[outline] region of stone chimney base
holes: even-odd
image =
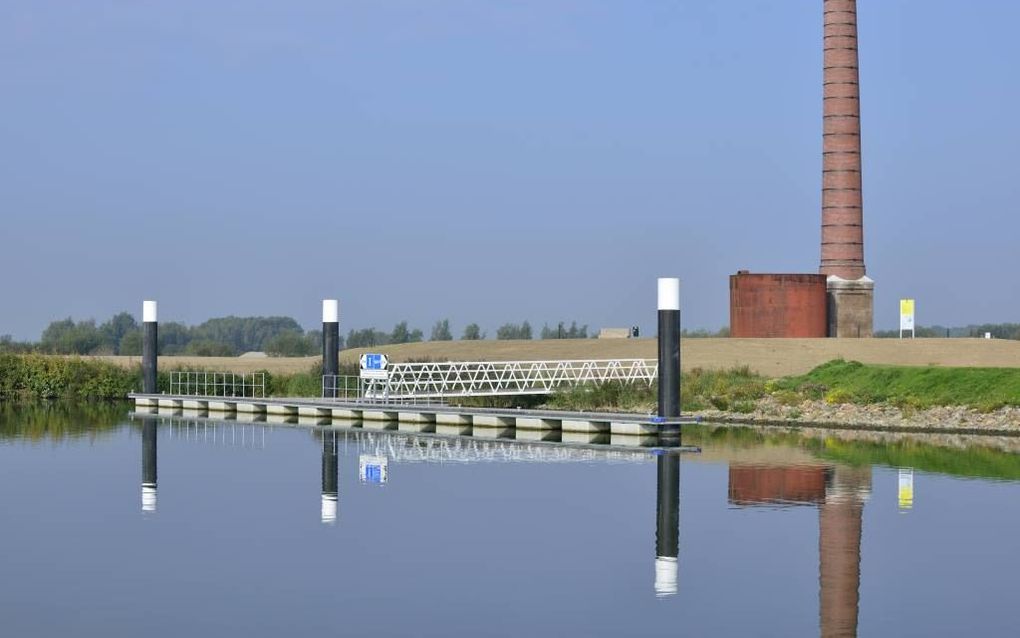
[[[828,336],[842,338],[869,338],[873,336],[874,281],[866,276],[853,280],[847,280],[831,274],[827,279],[828,313]]]

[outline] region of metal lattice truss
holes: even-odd
[[[609,359],[603,360],[517,361],[418,363],[391,363],[388,368],[388,378],[364,380],[363,394],[367,397],[408,398],[440,398],[484,396],[531,395],[551,394],[559,389],[588,384],[615,382],[651,385],[658,378],[658,366],[656,360],[634,359]]]

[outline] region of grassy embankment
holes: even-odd
[[[751,413],[756,401],[770,395],[782,405],[795,406],[806,400],[823,400],[830,404],[866,404],[887,403],[906,410],[945,406],[963,406],[987,412],[1006,406],[1020,406],[1020,368],[958,368],[867,365],[851,361],[835,360],[818,367],[806,374],[775,379],[768,379],[745,368],[717,371],[693,370],[683,375],[681,385],[682,408],[686,411],[697,411],[711,408],[739,413]],[[611,383],[576,388],[554,395],[550,401],[553,406],[568,409],[631,409],[641,411],[654,408],[657,389]]]

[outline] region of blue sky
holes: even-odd
[[[728,275],[745,268],[760,272],[818,271],[821,125],[821,0],[580,1],[166,2],[62,2],[2,0],[0,9],[0,333],[35,339],[50,320],[67,316],[101,319],[123,309],[138,313],[145,297],[159,300],[161,320],[197,321],[229,314],[291,315],[310,328],[318,323],[320,298],[340,298],[343,329],[408,321],[426,330],[437,319],[449,317],[456,333],[473,320],[491,333],[504,321],[576,320],[594,326],[655,325],[655,277],[681,276],[685,326],[715,328],[728,323]],[[1020,4],[1003,0],[860,0],[866,261],[876,285],[876,327],[895,327],[900,296],[916,297],[920,324],[1020,320],[1020,210],[1020,85],[1018,81]]]

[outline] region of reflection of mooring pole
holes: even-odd
[[[668,596],[677,593],[678,569],[679,519],[679,456],[672,454],[658,456],[657,463],[657,511],[656,534],[655,590],[658,597]]]
[[[323,432],[322,453],[322,483],[321,506],[321,521],[325,524],[332,524],[336,522],[338,506],[338,467],[337,436],[336,432],[329,431]]]
[[[156,420],[152,418],[144,418],[142,428],[142,512],[155,512],[157,501],[157,433]]]
[[[674,419],[680,416],[680,281],[675,278],[659,278],[658,283],[658,414],[665,419]],[[663,427],[662,435],[679,436],[679,425]]]
[[[143,332],[142,355],[143,389],[144,394],[155,394],[157,390],[157,359],[158,341],[157,318],[157,301],[143,301]]]
[[[338,300],[328,299],[322,301],[322,375],[330,378],[328,382],[330,390],[327,390],[327,383],[323,383],[323,396],[330,394],[331,398],[335,397],[336,377],[339,373],[339,311]]]

